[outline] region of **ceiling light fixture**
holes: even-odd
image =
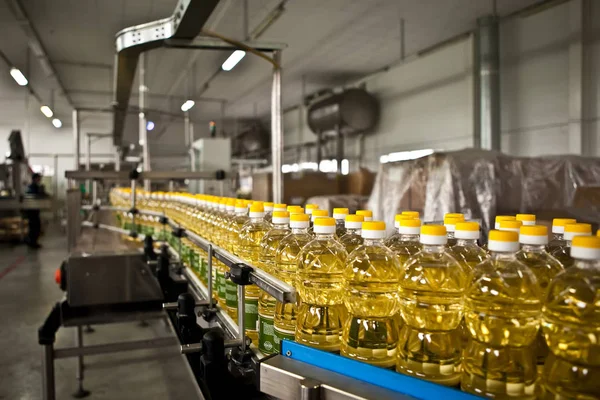
[[[186,112],[190,110],[195,105],[195,101],[191,100],[187,100],[182,104],[181,109],[184,112]]]
[[[156,124],[152,121],[148,121],[146,126],[146,130],[148,131],[152,131],[154,129],[155,125]]]
[[[222,69],[225,71],[229,71],[233,69],[245,56],[246,52],[242,50],[235,50],[222,65]]]
[[[12,69],[11,67],[10,73],[11,75],[18,85],[22,86],[26,86],[28,83],[28,81],[22,72],[18,69],[13,67]]]
[[[60,119],[56,118],[55,117],[52,121],[53,126],[56,128],[61,128],[62,126],[62,121]]]
[[[40,109],[40,110],[47,118],[51,118],[53,116],[53,112],[50,107],[46,105],[42,105]]]

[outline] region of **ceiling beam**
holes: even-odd
[[[7,0],[7,4],[11,10],[14,17],[21,27],[28,38],[28,45],[34,55],[38,60],[42,68],[48,77],[53,77],[60,91],[65,99],[72,108],[75,108],[74,104],[54,66],[43,44],[37,31],[32,23],[21,2],[21,0]]]

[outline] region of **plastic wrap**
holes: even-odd
[[[600,159],[572,156],[528,158],[511,157],[495,152],[473,149],[468,149],[454,152],[438,153],[419,159],[381,165],[368,205],[377,219],[383,219],[389,226],[393,226],[394,214],[409,209],[421,212],[423,221],[441,220],[446,212],[463,212],[467,218],[481,219],[484,230],[490,229],[495,215],[523,212],[535,213],[544,210],[563,210],[573,207],[573,201],[578,188],[600,185]],[[592,222],[600,220],[600,209],[593,213],[588,213]]]

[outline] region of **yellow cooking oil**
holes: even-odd
[[[293,287],[297,287],[296,280],[298,257],[302,248],[314,238],[308,231],[310,220],[309,215],[305,214],[292,214],[290,217],[290,225],[291,233],[282,239],[277,249],[275,257],[275,276]],[[274,332],[275,350],[279,351],[281,340],[286,339],[291,341],[295,340],[295,336],[297,320],[297,306],[300,302],[300,296],[298,293],[296,303],[289,303],[285,304],[278,301],[276,305],[274,319]]]
[[[260,245],[261,241],[270,228],[270,224],[264,220],[264,207],[262,202],[255,202],[250,206],[249,213],[249,219],[242,227],[239,234],[239,241],[238,256],[253,266],[258,266],[260,257]],[[260,290],[256,285],[247,285],[245,288],[245,327],[247,336],[251,338],[254,344],[258,342],[258,305]]]
[[[227,224],[226,231],[227,240],[223,247],[234,255],[239,255],[238,250],[236,245],[239,243],[239,233],[244,224],[249,221],[247,203],[244,199],[235,201],[234,214]],[[229,279],[225,280],[225,304],[227,313],[235,320],[237,319],[237,305],[238,301],[237,292],[237,285]]]
[[[355,214],[363,216],[365,222],[366,221],[372,221],[373,219],[373,214],[372,210],[360,209],[358,210],[357,210]]]
[[[232,288],[235,284],[225,278],[225,274],[229,271],[228,267],[220,261],[213,259],[213,265],[215,268],[215,280],[217,299],[220,305],[228,310],[227,305],[227,298],[230,297],[230,304],[235,302],[237,307],[237,287]],[[228,231],[227,228],[234,215],[235,205],[235,200],[224,198],[219,203],[219,215],[215,220],[213,242],[219,246],[225,248],[227,244]],[[228,312],[233,317],[237,316],[237,312]],[[229,285],[229,291],[226,289]],[[235,296],[232,292],[232,289],[235,293]]]
[[[418,253],[421,247],[419,240],[421,225],[421,221],[412,217],[401,214],[395,216],[395,225],[397,229],[397,232],[385,240],[385,245],[393,251],[401,265],[402,265],[412,256]]]
[[[334,208],[333,211],[333,218],[335,219],[336,223],[336,236],[337,238],[341,238],[346,232],[345,227],[345,219],[348,214],[349,216],[349,209],[347,208]]]
[[[489,259],[480,264],[475,268],[472,281],[465,295],[465,321],[470,334],[469,342],[463,353],[463,369],[461,379],[461,390],[485,397],[504,399],[512,398],[533,399],[537,374],[535,354],[535,343],[539,326],[541,306],[541,290],[534,273],[517,258],[519,236],[516,232],[493,230],[489,234],[488,246],[491,254]]]
[[[519,241],[522,249],[517,253],[517,259],[530,268],[535,275],[541,290],[541,296],[540,301],[544,300],[549,285],[556,275],[565,269],[559,261],[547,252],[546,247],[548,243],[548,230],[546,226],[538,225],[524,225],[520,228]],[[543,364],[546,358],[548,351],[542,332],[539,330],[536,342],[536,356],[538,365]]]
[[[545,363],[536,391],[537,399],[597,399],[600,395],[600,321],[600,304],[599,300],[600,286],[600,238],[593,236],[575,236],[571,242],[570,255],[574,261],[571,267],[556,276],[548,288],[542,312],[542,328],[550,353]]]
[[[488,253],[477,244],[480,237],[480,227],[478,222],[458,222],[455,226],[455,230],[454,235],[456,240],[456,244],[450,248],[449,252],[454,258],[465,266],[470,272],[479,264],[488,258]]]
[[[377,221],[363,222],[361,233],[364,243],[358,247],[348,256],[343,276],[344,302],[349,314],[344,323],[340,352],[342,356],[385,368],[395,367],[399,335],[396,316],[400,309],[400,301],[398,290],[402,269],[397,257],[384,243],[386,232],[385,222]]]
[[[552,254],[556,249],[560,247],[565,245],[564,235],[564,231],[565,225],[574,223],[578,222],[574,219],[568,218],[554,218],[552,225],[552,239],[548,242],[547,248],[548,252]]]
[[[551,255],[558,259],[565,268],[569,268],[573,264],[573,260],[570,255],[570,251],[571,243],[574,237],[579,236],[591,236],[592,232],[590,224],[584,223],[574,223],[570,224],[566,224],[564,227],[564,232],[563,236],[564,240],[564,244],[558,247],[551,252]]]
[[[343,276],[347,255],[343,247],[336,239],[336,219],[328,217],[320,217],[314,220],[314,230],[315,238],[304,247],[298,256],[296,283],[301,302],[298,308],[296,332],[295,339],[299,343],[330,352],[339,352],[340,346],[340,336],[344,319],[345,309],[343,303]]]
[[[400,309],[403,322],[400,332],[396,370],[404,374],[451,386],[458,384],[460,377],[461,347],[461,334],[459,326],[463,315],[463,296],[469,281],[469,274],[466,268],[448,253],[446,246],[448,239],[446,229],[443,225],[422,225],[420,233],[421,250],[404,263],[402,276],[400,280]]]
[[[340,237],[339,241],[344,247],[347,253],[349,254],[355,249],[359,246],[363,244],[364,241],[361,235],[361,230],[364,219],[364,215],[347,215],[345,221],[345,227],[346,233]]]
[[[464,215],[460,213],[447,213],[444,217],[444,225],[446,228],[448,241],[447,243],[447,247],[451,247],[456,244],[455,233],[455,226],[457,223],[465,221]]]
[[[271,275],[276,275],[276,253],[282,239],[291,232],[289,227],[290,217],[288,211],[273,211],[271,219],[271,229],[264,236],[260,243],[260,257],[258,266]],[[276,300],[266,292],[261,291],[259,298],[258,313],[259,332],[258,343],[259,350],[266,354],[271,354],[276,351],[274,339],[274,317],[276,304]]]

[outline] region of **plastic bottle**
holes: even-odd
[[[227,235],[228,239],[226,245],[226,249],[233,254],[239,256],[239,235],[241,230],[245,223],[249,221],[247,204],[245,200],[237,200],[235,205],[234,214],[227,226]],[[237,304],[238,300],[237,293],[237,285],[228,278],[225,282],[225,304],[227,313],[235,320],[237,317]],[[206,270],[207,266],[204,264],[201,265],[201,272]]]
[[[357,210],[355,214],[357,215],[361,215],[364,217],[364,221],[366,221],[368,222],[373,220],[373,212],[370,210]]]
[[[553,218],[552,230],[553,236],[552,240],[548,244],[548,252],[553,253],[556,249],[565,245],[564,234],[565,225],[574,223],[578,222],[574,219],[568,218]]]
[[[393,251],[397,257],[401,266],[412,256],[418,253],[421,247],[419,240],[421,225],[421,220],[410,217],[405,217],[401,215],[396,215],[396,223],[398,232],[390,237],[385,241],[385,245]]]
[[[340,347],[340,337],[345,310],[343,304],[343,294],[342,283],[347,254],[342,245],[335,239],[336,223],[335,219],[327,217],[321,217],[314,220],[314,228],[315,238],[304,247],[298,256],[297,271],[297,289],[300,295],[301,302],[298,308],[296,336],[296,342],[331,352],[338,352]]]
[[[478,242],[480,235],[480,228],[478,222],[458,222],[455,226],[455,234],[456,244],[450,248],[449,252],[455,259],[461,263],[470,271],[471,271],[479,264],[488,258],[486,251],[479,247]]]
[[[345,219],[348,214],[349,216],[349,212],[348,208],[334,208],[333,211],[333,218],[335,219],[336,223],[336,234],[337,238],[341,238],[346,232],[345,227]]]
[[[363,244],[363,239],[361,234],[361,230],[364,219],[363,215],[347,215],[345,221],[345,226],[346,232],[339,240],[344,247],[349,255],[354,249]]]
[[[276,211],[287,211],[287,205],[282,203],[276,203],[274,204],[273,205],[273,209],[271,213],[271,215],[265,215],[265,220],[266,220],[271,223],[272,221],[272,213]]]
[[[315,204],[306,204],[304,208],[305,208],[306,212],[307,215],[312,216],[312,212],[317,209],[319,209],[319,206]]]
[[[398,372],[450,386],[458,384],[460,377],[461,345],[461,336],[459,327],[463,312],[463,296],[469,281],[469,273],[460,263],[449,254],[446,247],[447,239],[445,226],[436,225],[422,225],[421,230],[420,241],[422,248],[418,253],[410,257],[403,267],[403,272],[400,283],[401,314],[404,324],[401,329],[398,350],[398,361],[396,367]]]
[[[600,303],[597,298],[600,291],[600,237],[578,236],[573,238],[570,249],[570,254],[574,261],[570,268],[557,275],[548,288],[542,315],[542,328],[550,353],[547,358],[536,393],[538,399],[597,399],[600,394],[600,343],[598,339],[600,332]]]
[[[530,225],[520,227],[519,241],[521,245],[521,249],[517,254],[517,259],[529,267],[536,277],[541,290],[541,296],[540,301],[544,300],[548,286],[557,274],[563,271],[564,269],[561,263],[547,252],[546,247],[548,243],[548,231],[546,226],[536,225]],[[543,364],[546,358],[548,351],[543,337],[540,330],[536,342],[536,355],[538,364]]]
[[[303,247],[314,238],[308,231],[309,223],[309,216],[305,214],[294,214],[290,216],[290,223],[291,233],[282,239],[276,252],[276,269],[275,276],[292,286],[297,287],[296,278],[298,260],[298,256]],[[280,302],[276,303],[274,323],[274,333],[275,347],[278,352],[281,340],[285,339],[290,340],[295,340],[295,333],[297,321],[297,304],[301,300],[298,294],[297,302],[284,304]]]
[[[489,234],[488,246],[492,256],[475,268],[472,282],[465,296],[465,321],[470,334],[469,342],[463,354],[463,370],[461,380],[462,390],[485,397],[505,399],[509,398],[530,399],[534,398],[536,377],[535,344],[539,323],[541,304],[541,291],[534,273],[525,265],[518,260],[516,254],[519,249],[518,236],[517,232],[492,230]]]
[[[455,233],[455,225],[460,222],[464,222],[464,217],[462,214],[454,213],[449,213],[444,216],[444,225],[446,229],[448,241],[447,242],[447,247],[451,247],[456,244]]]
[[[240,231],[239,238],[240,243],[239,248],[239,257],[255,266],[259,266],[260,248],[261,241],[270,228],[270,224],[264,220],[264,205],[260,202],[253,202],[250,208],[249,215],[249,221],[244,224]],[[247,285],[245,288],[245,325],[247,336],[251,338],[255,344],[258,340],[258,305],[260,290],[256,285]]]
[[[536,216],[533,214],[516,214],[515,218],[517,221],[521,221],[523,226],[529,226],[536,225]]]
[[[260,243],[260,257],[258,266],[267,272],[272,275],[276,275],[276,252],[282,239],[291,232],[289,227],[290,217],[288,211],[274,211],[272,217],[272,227],[264,236]],[[272,354],[276,349],[273,335],[276,300],[266,292],[261,291],[259,298],[258,319],[259,317],[259,331],[258,346],[259,350],[266,354]]]
[[[348,257],[343,277],[344,301],[349,314],[348,318],[345,320],[340,351],[343,356],[386,368],[395,366],[399,335],[396,317],[400,309],[400,301],[398,291],[402,267],[392,251],[384,245],[385,231],[385,223],[377,221],[363,222],[361,235],[365,242],[355,249]]]
[[[568,224],[564,226],[564,232],[563,236],[565,244],[555,249],[551,254],[553,256],[560,261],[564,268],[569,268],[573,264],[573,260],[570,256],[570,251],[571,243],[574,237],[579,236],[591,236],[591,225],[586,223],[576,223],[572,224]]]

